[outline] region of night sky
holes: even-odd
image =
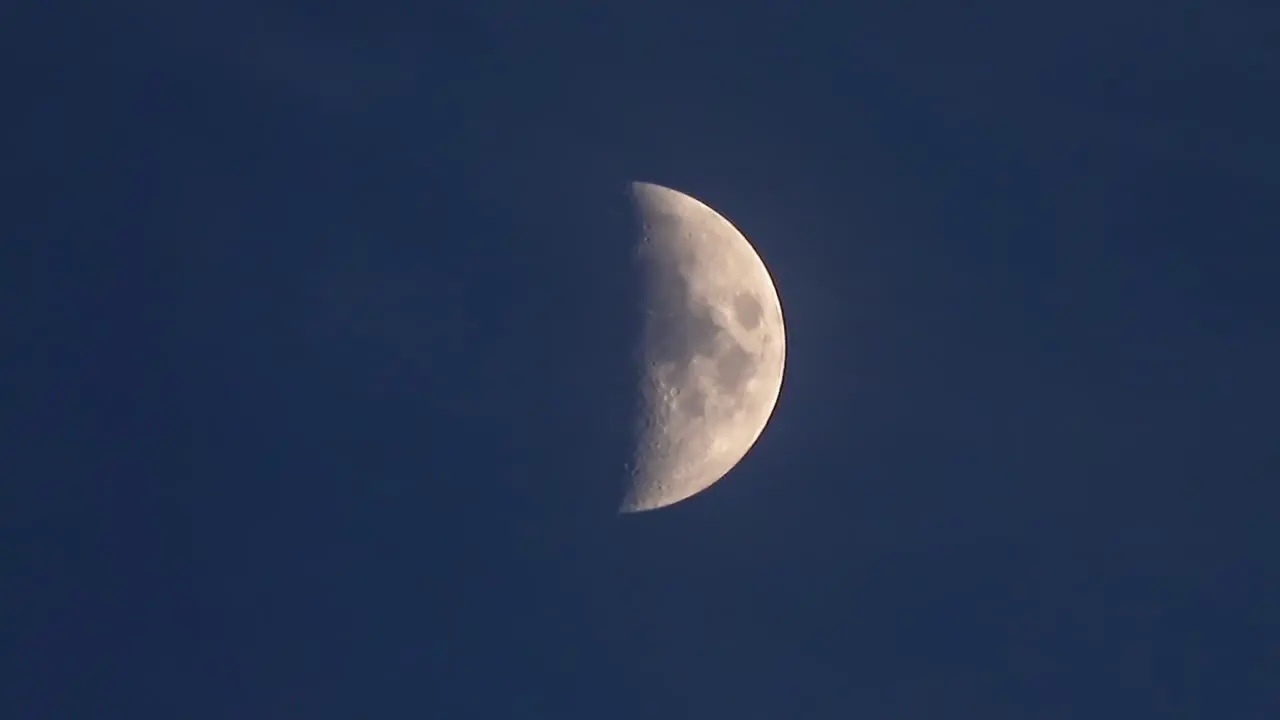
[[[72,0],[16,3],[0,12],[5,246],[0,258],[4,327],[0,526],[3,536],[1,717],[17,720],[659,719],[1272,719],[1280,714],[1280,4],[1261,2],[793,2],[754,0],[363,2]],[[751,239],[775,277],[787,324],[787,373],[773,419],[744,462],[710,490],[661,512],[617,516],[635,397],[631,357],[638,334],[628,181],[669,185],[715,206]]]

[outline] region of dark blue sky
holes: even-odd
[[[5,718],[442,718],[985,718],[1280,718],[1280,489],[1280,283],[1280,7],[1261,2],[885,3],[681,2],[461,3],[107,2],[22,3],[0,14],[6,126],[5,405],[15,418],[4,444],[7,663],[0,712]],[[640,178],[703,198],[750,236],[774,274],[788,324],[788,372],[774,418],[750,456],[718,486],[662,513],[615,517],[628,432],[634,295],[624,183]]]

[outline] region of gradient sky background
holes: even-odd
[[[1280,4],[1257,2],[709,2],[428,2],[286,3],[279,0],[23,2],[0,13],[6,186],[4,404],[15,416],[3,450],[7,581],[0,599],[10,668],[0,689],[4,718],[258,719],[429,718],[1041,719],[1280,718],[1280,417],[1280,45]],[[680,188],[719,209],[753,240],[776,279],[788,324],[788,372],[773,420],[745,462],[718,486],[662,513],[615,517],[632,399],[627,360],[636,330],[624,184],[637,178]]]

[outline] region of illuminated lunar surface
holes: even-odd
[[[639,356],[642,362],[640,415],[628,489],[619,511],[645,511],[672,505],[710,487],[736,466],[760,436],[774,409],[782,384],[785,355],[784,323],[777,291],[765,265],[750,243],[731,223],[700,201],[671,189],[647,183],[634,183],[630,189],[642,231],[638,251],[643,281],[644,324]]]

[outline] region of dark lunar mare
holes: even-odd
[[[741,292],[735,296],[734,305],[735,317],[745,330],[753,330],[759,325],[763,314],[763,307],[758,297],[751,293]]]

